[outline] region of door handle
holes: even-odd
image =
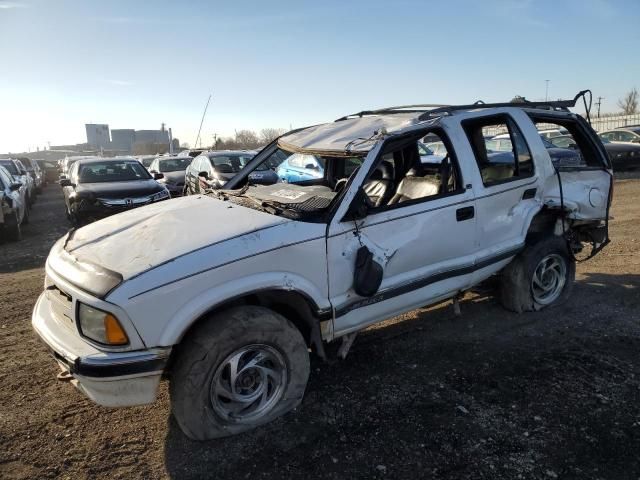
[[[469,206],[467,207],[463,207],[456,210],[456,218],[458,222],[468,220],[474,218],[475,212],[475,210],[473,206]]]

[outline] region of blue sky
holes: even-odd
[[[603,111],[614,111],[617,99],[634,86],[640,88],[640,0],[565,0],[327,1],[319,2],[289,1],[143,1],[0,0],[0,152],[41,148],[49,141],[53,144],[85,142],[84,123],[108,123],[111,128],[157,129],[164,121],[181,141],[193,144],[204,104],[210,92],[214,95],[203,128],[205,142],[210,142],[213,134],[230,135],[235,129],[300,126],[332,120],[342,115],[367,108],[410,103],[468,103],[476,100],[505,101],[518,94],[534,100],[545,98],[545,80],[550,78],[549,97],[571,97],[580,89],[591,88],[596,96],[604,96]]]

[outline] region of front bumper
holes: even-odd
[[[109,216],[136,208],[171,199],[173,195],[169,190],[169,196],[156,200],[152,200],[147,197],[132,199],[115,199],[111,201],[96,199],[82,199],[74,206],[73,211],[79,219],[95,221]]]
[[[180,184],[174,184],[164,183],[165,187],[166,187],[170,194],[171,198],[179,197],[183,195],[184,189],[184,183]]]
[[[98,349],[73,332],[63,319],[58,318],[53,311],[51,302],[44,291],[38,299],[32,317],[32,326],[57,362],[62,370],[70,373],[73,378],[72,383],[87,396],[100,405],[112,407],[117,407],[147,404],[155,401],[158,384],[169,357],[170,348],[162,348],[136,351],[106,352]]]

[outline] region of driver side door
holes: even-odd
[[[350,220],[339,211],[330,224],[327,246],[330,300],[334,308],[334,335],[339,336],[415,308],[444,299],[470,286],[477,247],[476,234],[475,202],[473,191],[465,187],[465,175],[460,169],[451,143],[442,129],[438,133],[445,143],[456,174],[455,187],[448,191],[437,190],[428,195],[412,195],[406,188],[407,184],[425,184],[435,179],[427,173],[418,179],[402,182],[412,165],[395,165],[394,197],[385,205],[369,209],[365,217],[358,220]],[[382,282],[374,295],[367,297],[359,296],[354,289],[354,279],[357,251],[365,245],[383,269]],[[366,188],[368,182],[376,176],[374,168],[367,174],[358,173],[347,195],[352,194],[359,184]],[[375,156],[374,167],[390,155],[383,144],[380,150],[369,154]],[[415,162],[421,161],[415,146]],[[404,200],[393,203],[399,194]],[[396,158],[406,158],[404,153]],[[370,165],[368,157],[364,165]]]

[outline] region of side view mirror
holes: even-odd
[[[9,186],[9,190],[13,192],[19,190],[22,186],[22,184],[20,183],[13,183]]]
[[[305,167],[305,169],[309,169],[316,170],[319,168],[316,165],[312,164],[306,164]]]
[[[202,171],[198,173],[198,177],[202,178],[206,180],[210,179],[209,178],[208,172]]]
[[[72,187],[73,185],[71,181],[69,179],[65,178],[61,178],[59,182],[60,186],[63,187]]]
[[[156,181],[157,180],[164,178],[164,174],[156,172],[153,173],[153,177]]]
[[[365,218],[367,216],[369,209],[373,206],[368,196],[364,190],[362,186],[360,186],[345,216],[345,220],[356,220]]]

